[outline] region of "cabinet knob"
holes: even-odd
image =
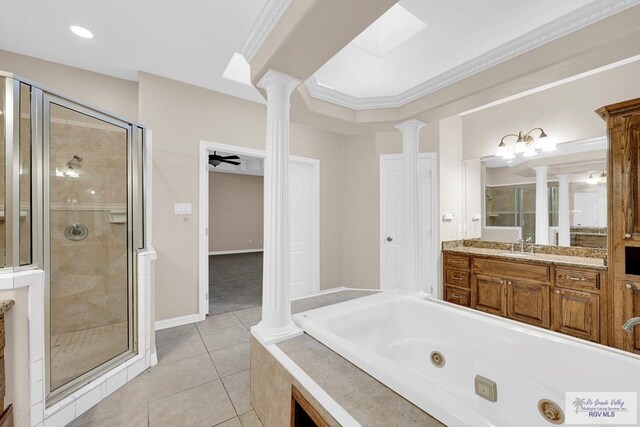
[[[557,294],[560,294],[560,290],[555,290],[556,295]]]
[[[625,237],[623,238],[628,239],[632,237],[632,235],[628,233],[623,236]]]
[[[628,289],[636,290],[636,286],[634,284],[630,283],[626,283],[625,286]]]

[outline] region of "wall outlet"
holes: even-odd
[[[174,214],[177,215],[191,215],[192,213],[192,204],[190,203],[175,203],[174,206]]]
[[[455,215],[451,213],[446,213],[442,215],[442,221],[446,222],[450,222],[454,220],[455,219]]]

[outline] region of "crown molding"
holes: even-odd
[[[349,95],[320,84],[313,75],[304,83],[310,97],[355,110],[363,110],[401,107],[409,103],[492,67],[595,23],[639,4],[640,0],[602,0],[593,2],[575,11],[560,17],[511,41],[506,43],[427,81],[396,95],[360,98]]]
[[[291,0],[267,0],[260,14],[252,26],[240,49],[240,52],[247,62],[251,62],[258,50],[266,39],[286,10],[291,2]]]

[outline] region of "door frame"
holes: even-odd
[[[82,388],[81,384],[94,380],[104,373],[115,368],[140,353],[139,330],[144,325],[139,324],[139,312],[143,311],[139,297],[138,268],[136,257],[138,249],[135,245],[134,224],[137,214],[134,210],[136,189],[134,183],[135,176],[138,172],[137,167],[138,155],[134,146],[137,138],[137,124],[110,115],[104,112],[47,91],[38,91],[42,110],[42,135],[37,147],[41,152],[33,152],[32,166],[36,161],[40,165],[33,175],[42,174],[35,179],[41,180],[33,190],[32,200],[40,196],[44,208],[37,218],[31,219],[36,226],[31,230],[36,233],[42,232],[42,245],[32,249],[32,261],[41,262],[44,273],[44,301],[50,301],[51,287],[51,218],[52,204],[50,199],[51,181],[50,177],[51,131],[51,105],[55,105],[99,120],[126,131],[126,187],[127,191],[126,202],[126,241],[127,277],[128,349],[114,357],[85,372],[76,378],[52,390],[51,385],[51,304],[46,302],[44,309],[44,322],[45,344],[44,399],[55,402],[66,397],[73,391]],[[32,234],[32,242],[38,240],[38,234]],[[14,190],[19,189],[15,184]]]
[[[432,228],[433,232],[431,269],[432,273],[430,279],[433,284],[433,289],[432,296],[439,297],[440,290],[438,278],[438,256],[439,239],[438,216],[438,192],[437,153],[432,152],[418,153],[418,159],[430,159],[432,163],[431,195],[432,201]],[[379,234],[380,254],[379,260],[380,264],[380,290],[392,289],[385,282],[385,264],[384,259],[385,253],[385,238],[386,238],[384,226],[385,222],[385,201],[384,192],[386,183],[383,171],[385,161],[390,160],[402,160],[402,154],[381,154],[379,161],[379,171],[380,183],[379,188],[380,210]]]
[[[198,250],[199,318],[203,321],[209,312],[209,300],[208,296],[209,282],[209,239],[208,235],[209,221],[209,180],[208,155],[216,151],[229,152],[235,154],[251,156],[266,159],[266,152],[259,149],[200,140],[199,154],[198,158],[199,166],[199,197],[198,220],[199,224],[198,243]],[[312,169],[312,177],[311,188],[313,205],[311,254],[312,258],[312,288],[314,293],[319,292],[320,286],[320,160],[316,159],[290,155],[288,160],[310,165]],[[269,189],[264,187],[264,198],[270,197]]]

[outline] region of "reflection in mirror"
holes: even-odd
[[[558,144],[556,151],[540,153],[536,156],[506,159],[493,156],[483,159],[484,198],[483,203],[484,219],[481,240],[515,243],[519,239],[528,239],[539,244],[599,248],[607,248],[606,138],[587,140]],[[538,191],[538,182],[544,183],[546,190]],[[541,215],[548,216],[548,221],[537,220]]]

